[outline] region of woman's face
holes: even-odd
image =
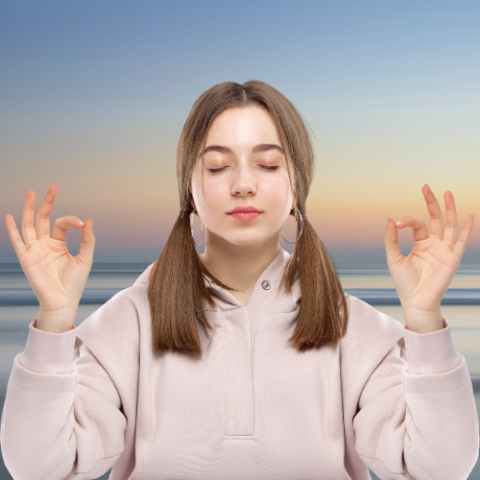
[[[211,235],[216,235],[235,245],[254,245],[274,235],[278,238],[279,230],[285,222],[293,205],[293,197],[287,169],[287,165],[275,123],[266,109],[257,106],[229,108],[217,116],[208,131],[200,153],[195,166],[192,179],[192,205],[197,211],[206,228],[206,240]],[[227,213],[240,206],[252,206],[262,213],[252,220],[242,221]],[[214,174],[210,169],[222,169]]]

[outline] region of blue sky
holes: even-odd
[[[353,259],[367,249],[379,261],[384,257],[382,229],[387,216],[418,214],[427,219],[420,188],[428,182],[440,200],[447,189],[454,193],[462,223],[469,213],[480,222],[480,135],[480,2],[285,1],[208,2],[40,1],[7,1],[0,3],[0,171],[0,204],[3,215],[11,213],[20,225],[24,199],[29,189],[37,191],[37,207],[51,183],[56,183],[64,194],[62,207],[66,212],[99,219],[98,261],[128,257],[134,260],[156,258],[156,245],[165,243],[178,210],[176,194],[175,153],[180,131],[194,101],[207,89],[222,81],[263,80],[287,95],[314,131],[318,173],[309,200],[320,235],[333,252],[352,252]],[[121,213],[137,203],[160,220],[156,229],[146,231],[139,245],[134,237],[113,254],[111,232],[121,229]],[[15,261],[4,222],[0,227],[0,261]],[[476,252],[472,260],[479,261],[480,246],[479,223],[468,249]],[[358,218],[364,216],[377,231],[366,234]],[[335,204],[335,218],[320,209],[327,201]],[[349,245],[352,233],[338,226],[353,224],[357,241]],[[350,206],[362,197],[358,211]],[[72,232],[72,246],[80,239]],[[405,234],[404,245],[408,250],[409,240]],[[145,179],[154,176],[156,184]],[[136,196],[147,190],[147,197]],[[84,197],[87,183],[89,198]]]

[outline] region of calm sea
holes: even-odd
[[[460,266],[442,302],[442,312],[451,325],[451,333],[456,350],[465,356],[474,388],[477,412],[480,412],[480,264],[466,264]],[[0,263],[0,409],[2,413],[7,383],[15,356],[24,350],[28,334],[28,325],[34,318],[38,310],[38,301],[18,263]],[[384,313],[404,324],[403,314],[390,273],[386,264],[344,264],[336,262],[336,266],[344,291],[365,301]],[[149,263],[95,263],[92,268],[80,304],[75,322],[77,326],[117,292],[132,285],[138,276],[148,267]],[[0,461],[0,480],[12,479],[4,465],[3,457]],[[480,480],[480,460],[479,460],[468,480]],[[100,478],[107,480],[109,472]],[[377,480],[376,476],[372,472],[372,479]]]

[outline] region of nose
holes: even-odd
[[[232,186],[232,193],[235,195],[253,195],[256,191],[256,186],[254,176],[247,165],[242,165],[237,169]]]

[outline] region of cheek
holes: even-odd
[[[275,179],[266,179],[262,184],[262,197],[271,205],[278,205],[279,207],[287,204],[291,205],[292,199],[293,199],[290,185],[288,177],[286,178],[277,178]]]
[[[226,209],[225,204],[230,195],[230,191],[224,182],[220,182],[212,180],[210,181],[206,180],[204,186],[202,193],[203,205],[204,213],[206,217],[214,217],[218,214],[219,206],[221,210]]]
[[[214,180],[210,181],[206,180],[204,185],[204,189],[203,194],[205,199],[207,203],[211,203],[216,201],[222,198],[224,202],[230,192],[229,188],[225,182],[214,181]]]

